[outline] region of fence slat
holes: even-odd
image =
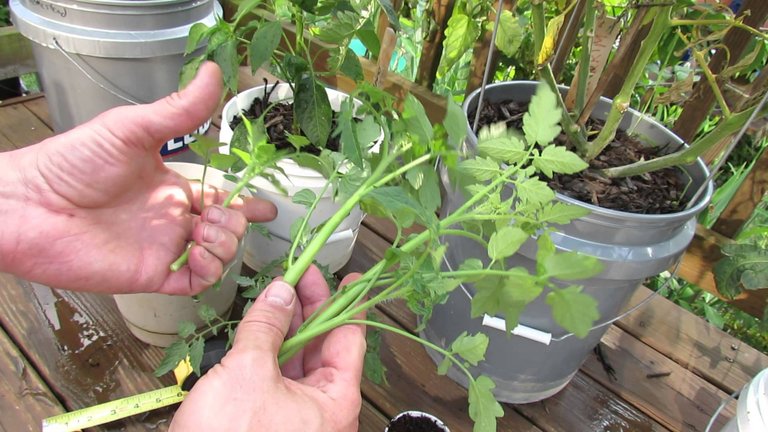
[[[445,31],[453,9],[455,2],[454,0],[432,0],[432,12],[435,26],[430,28],[429,34],[424,37],[423,46],[416,77],[416,83],[428,89],[432,89],[443,52],[443,42],[445,38]]]
[[[13,25],[8,27],[0,27],[0,79],[17,77],[25,73],[33,72],[36,70],[35,63],[32,52],[32,47],[31,42],[20,34]]]

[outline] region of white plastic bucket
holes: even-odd
[[[222,319],[227,319],[231,311],[237,291],[236,279],[240,274],[242,263],[242,247],[218,289],[210,288],[199,296],[199,302],[194,301],[191,297],[160,294],[126,294],[114,295],[115,301],[130,331],[139,339],[151,345],[166,347],[176,341],[180,322],[193,322],[199,330],[206,325],[196,313],[201,304],[210,305]],[[166,166],[190,180],[198,180],[202,178],[203,166],[198,164],[178,162],[168,162]],[[234,183],[225,180],[223,172],[209,167],[206,173],[205,183],[228,191],[234,187]]]
[[[257,189],[255,195],[273,202],[278,210],[277,220],[263,224],[269,232],[271,239],[255,232],[247,236],[244,262],[251,268],[259,270],[274,260],[280,258],[290,250],[290,227],[295,220],[306,215],[307,207],[293,202],[293,195],[304,189],[309,189],[317,196],[323,193],[327,180],[317,171],[300,166],[291,160],[285,159],[277,163],[286,175],[276,170],[271,173],[285,189],[287,194],[283,193],[271,183],[265,179],[258,177],[251,182]],[[331,272],[337,271],[347,263],[350,258],[358,233],[359,226],[364,216],[360,208],[356,207],[331,236],[316,257],[317,262],[328,267]],[[264,97],[275,84],[252,88],[240,93],[226,104],[223,110],[219,141],[229,144],[232,138],[233,132],[229,124],[241,111],[249,107],[256,98]],[[340,206],[333,199],[334,191],[327,187],[309,222],[311,227],[317,226],[325,221],[337,211]],[[270,102],[281,100],[290,101],[294,96],[288,84],[277,84],[275,90],[270,93]],[[332,89],[327,89],[332,109],[338,110],[348,95]],[[222,152],[229,153],[229,145],[223,147]]]
[[[736,414],[726,425],[720,432],[763,432],[768,431],[768,369],[765,369],[752,379],[742,390],[738,399]]]
[[[190,28],[196,23],[214,25],[217,15],[221,15],[221,8],[215,0],[10,0],[11,17],[19,32],[32,41],[33,51],[42,87],[45,92],[54,129],[57,133],[68,130],[91,119],[102,112],[121,105],[149,103],[166,96],[178,89],[180,71],[184,63],[184,53]],[[169,140],[161,151],[162,155],[176,160],[199,161],[187,147],[193,139],[191,134]],[[195,133],[205,133],[211,123],[205,122]]]

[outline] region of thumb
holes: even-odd
[[[232,350],[246,350],[264,356],[263,360],[267,361],[270,357],[274,362],[287,333],[293,316],[296,303],[296,293],[293,287],[281,280],[271,283],[252,305],[238,327]]]
[[[215,63],[207,62],[201,66],[193,80],[182,90],[174,93],[151,104],[127,106],[107,111],[97,124],[106,124],[111,133],[124,143],[139,142],[148,149],[157,150],[168,140],[191,132],[210,119],[220,103],[222,94],[222,84],[221,71]],[[137,141],[137,134],[141,134],[141,139]]]

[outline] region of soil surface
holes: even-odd
[[[687,186],[684,173],[680,169],[672,167],[637,176],[622,178],[608,178],[599,174],[597,170],[625,165],[642,160],[652,159],[664,153],[665,147],[644,147],[642,143],[619,130],[615,139],[598,157],[591,161],[588,169],[573,175],[555,175],[553,179],[542,178],[557,192],[575,199],[604,208],[640,214],[665,214],[681,211],[686,204],[682,197]],[[512,101],[505,101],[495,104],[484,104],[481,111],[479,127],[503,121],[511,128],[522,130],[522,120],[529,104]],[[601,123],[590,119],[587,125],[589,131],[599,130]],[[570,146],[563,132],[555,141],[561,145]],[[471,111],[469,118],[474,119],[476,113]]]
[[[281,102],[271,106],[271,107],[264,117],[264,121],[269,138],[269,142],[275,145],[279,149],[286,149],[291,150],[295,147],[286,139],[286,132],[296,133],[292,132],[294,115],[292,102]],[[259,117],[272,105],[268,102],[271,91],[267,91],[265,96],[255,98],[252,105],[243,111],[246,118],[253,120]],[[332,120],[331,133],[325,147],[332,151],[339,151],[340,147],[339,136],[334,134],[337,125],[334,112],[334,117]],[[319,155],[322,149],[312,144],[311,144],[302,148],[303,152]],[[241,116],[235,116],[230,123],[230,127],[234,131],[235,127],[242,122]],[[299,131],[298,135],[305,135]]]
[[[426,417],[415,417],[408,415],[404,415],[391,422],[388,427],[388,432],[443,432],[444,429],[431,419]]]

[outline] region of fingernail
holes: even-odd
[[[219,240],[220,236],[220,232],[219,229],[211,225],[206,224],[204,227],[203,236],[203,240],[208,243],[213,243]]]
[[[213,223],[220,223],[224,220],[225,215],[223,210],[215,206],[210,206],[212,207],[208,207],[207,214],[206,218],[208,222]]]
[[[295,291],[293,287],[282,281],[274,281],[268,286],[266,293],[266,301],[277,306],[287,307],[291,305],[295,297]]]

